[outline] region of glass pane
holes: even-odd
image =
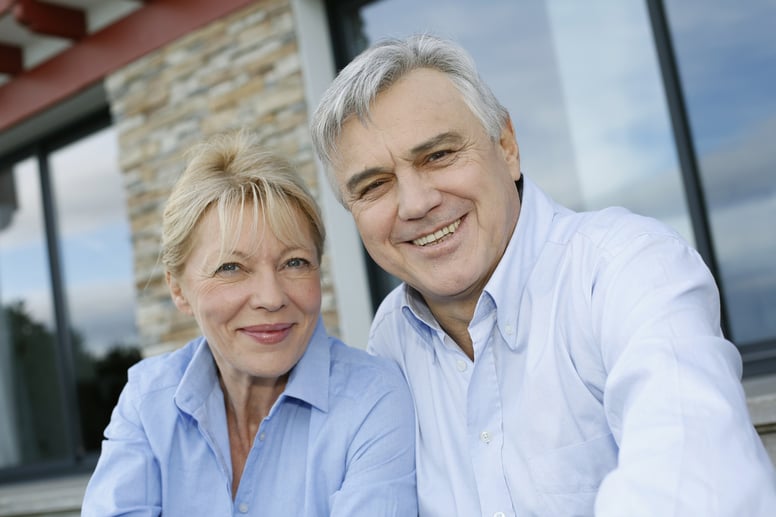
[[[361,37],[351,37],[356,45],[386,37],[426,31],[459,41],[473,56],[481,74],[511,113],[521,151],[522,169],[558,201],[578,211],[613,205],[625,206],[634,211],[660,219],[694,242],[646,9],[643,0],[598,3],[549,0],[498,0],[487,2],[435,0],[420,2],[409,0],[385,0],[360,7]]]
[[[745,3],[729,2],[725,0],[668,0],[666,5],[701,173],[710,215],[711,232],[721,271],[721,283],[727,306],[733,338],[740,346],[776,338],[776,232],[773,225],[776,220],[776,93],[776,46],[772,35],[776,26],[776,3],[772,0],[751,0]]]
[[[0,172],[0,468],[68,457],[68,452],[58,371],[57,337],[43,222],[39,176],[35,161],[27,159],[10,170]]]
[[[57,216],[64,281],[70,321],[83,439],[87,450],[99,450],[102,433],[121,389],[126,381],[126,369],[140,358],[135,320],[134,281],[131,240],[121,175],[119,170],[115,130],[108,128],[53,153],[50,157],[51,177],[57,208]]]

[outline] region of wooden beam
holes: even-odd
[[[254,3],[255,0],[153,0],[123,18],[78,42],[32,69],[26,70],[0,86],[0,132],[84,90],[125,65],[162,46],[208,23]]]
[[[17,21],[36,33],[78,41],[86,36],[87,32],[86,25],[86,15],[83,10],[65,6],[46,3],[38,0],[18,0],[13,6],[13,12]]]
[[[0,0],[0,17],[2,17],[5,13],[10,11],[12,7],[16,0]]]
[[[23,68],[23,53],[20,47],[0,42],[0,73],[10,75],[16,75],[22,72]]]

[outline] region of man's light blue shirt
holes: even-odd
[[[180,349],[164,356],[146,359],[130,369],[129,379],[106,430],[100,459],[86,492],[82,516],[138,515],[202,516],[251,515],[274,516],[381,516],[404,517],[417,514],[414,461],[415,416],[406,383],[395,365],[352,348],[327,335],[321,320],[304,354],[291,373],[285,390],[262,422],[244,468],[236,497],[232,500],[232,468],[223,395],[211,351],[202,337]]]
[[[421,516],[652,516],[776,516],[776,482],[773,467],[751,423],[740,381],[741,363],[737,349],[720,334],[719,303],[715,282],[699,256],[676,234],[658,222],[617,208],[590,213],[575,213],[555,203],[526,177],[521,212],[513,237],[478,302],[469,329],[475,351],[472,362],[439,326],[417,292],[402,284],[388,296],[376,314],[370,337],[370,351],[395,360],[406,374],[415,401],[417,417],[417,476]]]

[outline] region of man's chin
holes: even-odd
[[[438,303],[453,303],[471,301],[472,297],[475,301],[479,296],[481,291],[471,279],[452,279],[448,278],[435,282],[425,282],[414,285],[409,283],[429,304]]]

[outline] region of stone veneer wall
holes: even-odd
[[[169,190],[184,166],[183,152],[193,144],[214,133],[246,127],[256,132],[264,145],[279,151],[293,162],[317,197],[319,190],[314,159],[308,133],[308,108],[305,103],[303,79],[293,16],[289,0],[262,1],[208,25],[134,62],[107,78],[106,86],[118,134],[120,167],[123,171],[133,243],[138,329],[145,356],[177,348],[200,333],[193,319],[178,312],[169,296],[159,258],[161,212]],[[337,317],[329,264],[325,254],[322,267],[323,299],[322,310],[329,332],[338,336]]]

